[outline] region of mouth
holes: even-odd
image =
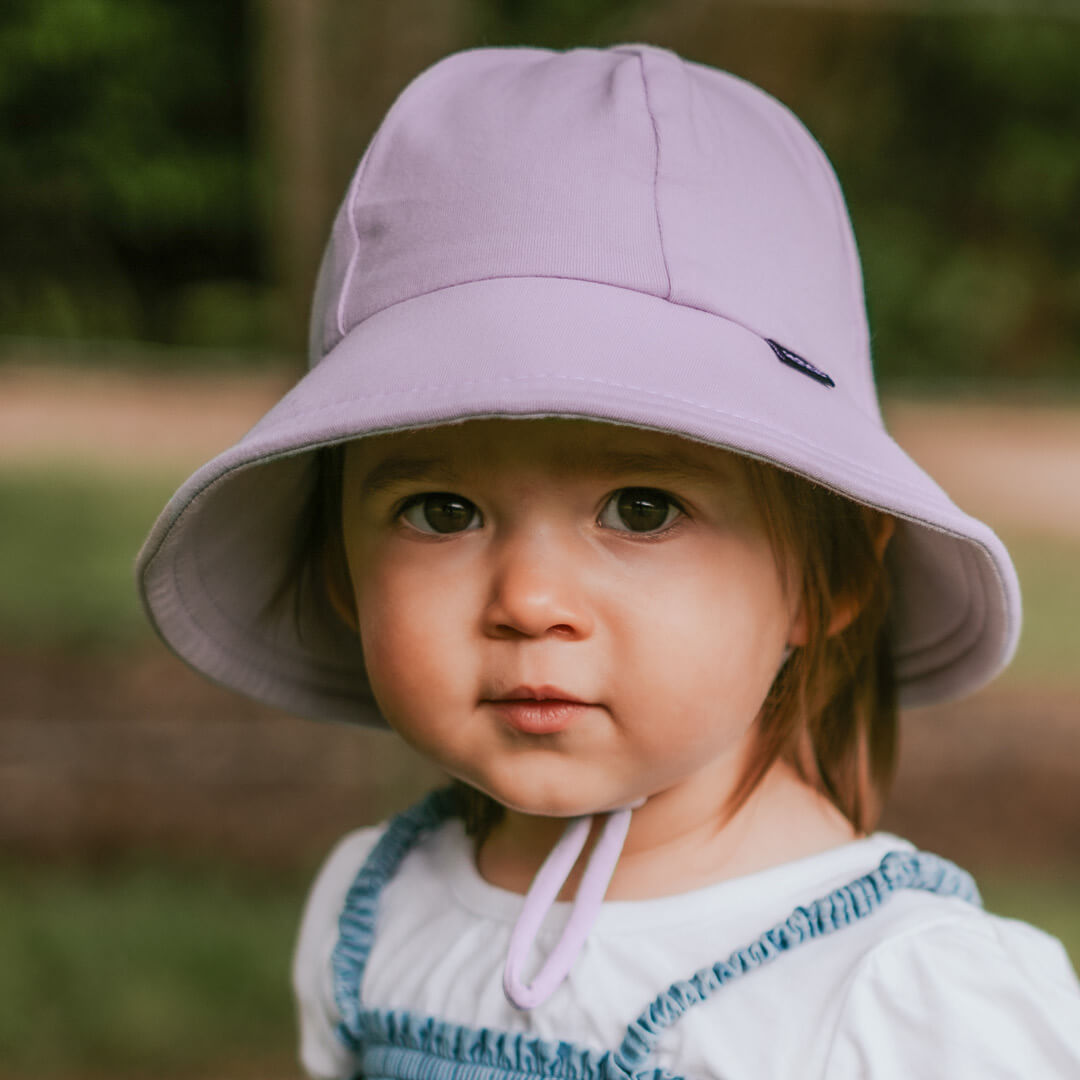
[[[569,727],[589,709],[596,707],[557,687],[545,685],[537,687],[521,686],[483,702],[491,706],[506,725],[512,729],[525,734],[545,735],[558,733]]]

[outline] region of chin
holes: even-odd
[[[595,800],[583,795],[582,791],[569,784],[546,784],[536,783],[518,784],[507,782],[483,784],[466,781],[512,812],[531,816],[557,818],[569,818],[605,812],[623,804],[618,802]]]
[[[571,797],[543,796],[531,797],[521,792],[507,793],[495,793],[485,792],[509,811],[529,816],[559,818],[569,818],[592,813],[592,810],[581,805],[580,801]]]

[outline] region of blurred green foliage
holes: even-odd
[[[1058,378],[1080,375],[1080,213],[1080,20],[1026,15],[1020,3],[1014,15],[956,16],[867,14],[771,5],[753,16],[777,32],[751,41],[750,69],[785,72],[786,51],[800,35],[814,40],[814,63],[800,52],[793,104],[833,157],[847,193],[863,254],[879,374],[885,378],[992,375]],[[0,335],[133,338],[180,344],[273,346],[260,191],[269,183],[255,142],[257,0],[9,0],[0,13],[0,246]],[[625,40],[648,15],[660,27],[658,0],[461,0],[464,44],[527,43],[557,47]],[[695,60],[739,56],[737,41],[748,25],[746,5],[718,6],[685,21],[692,4],[675,4],[687,27],[673,44]],[[379,33],[405,32],[406,15],[388,15]]]
[[[862,122],[841,143],[827,145],[847,190],[863,257],[879,372],[886,375],[1059,376],[1080,374],[1080,68],[1080,22],[988,17],[981,20],[898,19],[875,60],[872,78],[863,70],[859,85],[868,95],[866,104],[854,106]]]
[[[0,328],[4,333],[68,337],[86,336],[198,341],[203,325],[239,338],[257,336],[252,296],[258,292],[258,244],[248,101],[250,91],[248,6],[240,0],[7,0],[0,10],[0,208]]]

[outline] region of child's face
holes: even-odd
[[[739,770],[753,727],[798,617],[781,577],[743,465],[737,455],[660,433],[587,421],[498,419],[362,439],[347,447],[342,526],[366,665],[376,699],[392,728],[451,773],[520,812],[561,816],[609,809],[674,788],[720,802]],[[579,704],[506,703],[529,693],[548,699],[572,696]]]

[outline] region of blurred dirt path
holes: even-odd
[[[890,431],[920,465],[968,512],[983,518],[996,529],[1043,533],[1080,539],[1080,407],[1037,405],[969,404],[890,399],[884,406]]]
[[[259,374],[134,374],[130,371],[0,365],[0,463],[6,466],[65,460],[98,467],[167,468],[181,476],[238,439],[281,394],[294,377],[281,371]],[[964,508],[1000,530],[1035,532],[1080,539],[1080,407],[1046,405],[971,404],[891,399],[885,409],[890,428],[904,447]]]
[[[169,468],[181,473],[195,467],[235,442],[277,399],[293,380],[287,373],[207,375],[203,373],[145,374],[88,368],[30,367],[3,364],[0,368],[0,463],[6,466],[66,460],[103,468]]]

